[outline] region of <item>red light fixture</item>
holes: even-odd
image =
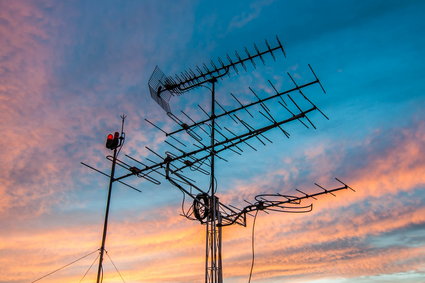
[[[119,145],[119,136],[120,136],[119,132],[115,132],[114,135],[110,134],[107,136],[106,147],[107,148],[112,150],[116,149]]]

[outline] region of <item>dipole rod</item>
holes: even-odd
[[[102,265],[103,261],[103,257],[105,249],[105,245],[107,232],[108,219],[109,215],[110,204],[112,189],[113,182],[115,181],[114,178],[115,168],[117,157],[117,147],[116,149],[115,147],[113,156],[111,172],[109,185],[107,203],[104,223],[102,241],[100,251],[99,263],[97,277],[97,283],[102,282],[100,281],[101,277],[101,273],[103,273]]]

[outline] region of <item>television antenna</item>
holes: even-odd
[[[156,185],[161,184],[158,176],[162,177],[193,201],[187,209],[182,206],[183,216],[190,220],[199,221],[206,229],[205,283],[223,283],[222,258],[222,227],[236,224],[246,226],[248,216],[259,211],[270,212],[306,213],[312,210],[312,203],[305,205],[305,201],[326,194],[335,196],[335,192],[346,189],[355,190],[335,177],[341,186],[329,189],[315,183],[320,190],[312,193],[297,189],[297,195],[289,195],[277,193],[266,193],[257,195],[242,208],[220,202],[217,192],[216,169],[216,159],[227,161],[221,153],[229,151],[241,155],[244,147],[257,151],[251,142],[255,140],[264,145],[273,142],[264,134],[277,127],[287,139],[291,134],[282,127],[297,121],[307,128],[317,128],[308,115],[319,112],[326,119],[330,119],[305,95],[305,89],[315,85],[319,86],[322,91],[326,92],[312,67],[308,65],[312,78],[309,82],[302,84],[297,83],[292,75],[287,73],[294,86],[281,91],[268,79],[273,94],[261,99],[255,90],[248,88],[256,98],[252,101],[244,104],[237,96],[230,94],[238,106],[226,110],[216,99],[216,84],[233,73],[239,74],[241,70],[248,71],[247,64],[255,68],[259,62],[265,63],[266,56],[271,56],[275,61],[280,52],[286,57],[286,53],[278,36],[272,45],[266,40],[263,49],[254,44],[251,52],[246,47],[242,56],[237,52],[232,57],[227,54],[225,60],[219,58],[215,61],[211,60],[208,65],[204,64],[172,76],[166,75],[156,66],[148,82],[150,95],[176,124],[177,128],[169,133],[149,120],[144,120],[165,134],[172,141],[164,140],[169,149],[163,155],[146,146],[146,149],[156,156],[156,161],[148,157],[144,162],[126,154],[127,162],[117,158],[125,139],[123,130],[125,117],[122,116],[122,131],[108,137],[107,147],[114,152],[106,158],[112,162],[111,174],[106,174],[85,163],[82,164],[110,178],[108,195],[98,270],[97,283],[101,275],[112,186],[114,182],[119,182],[135,190],[141,191],[122,181],[132,176],[136,176]],[[198,104],[199,108],[206,118],[196,121],[183,111],[179,114],[173,113],[170,106],[170,98],[187,93],[201,86],[209,89],[211,97],[208,111]],[[187,169],[209,176],[209,189],[204,191],[194,181],[184,174]],[[180,134],[188,134],[193,141],[195,149],[185,149],[189,146],[176,137]],[[116,164],[128,171],[120,177],[115,177],[115,168]],[[258,112],[264,123],[256,126],[253,111]],[[269,106],[273,103],[281,108],[277,116]],[[232,123],[234,127],[222,126],[228,122]]]

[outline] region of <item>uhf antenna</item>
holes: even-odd
[[[329,119],[306,94],[307,89],[317,86],[325,93],[323,86],[312,67],[308,65],[312,78],[306,83],[301,84],[295,81],[294,76],[287,74],[294,86],[279,90],[272,81],[268,80],[271,92],[265,96],[249,86],[247,90],[254,98],[247,103],[230,93],[237,106],[227,109],[216,98],[216,86],[218,82],[233,73],[237,75],[242,69],[247,72],[250,65],[255,69],[260,61],[265,66],[268,56],[275,60],[279,53],[286,57],[286,52],[277,35],[272,45],[266,40],[260,49],[255,43],[251,50],[244,48],[244,52],[226,56],[171,76],[166,75],[156,66],[148,82],[150,95],[176,124],[176,129],[166,132],[158,125],[146,119],[146,121],[166,136],[165,144],[168,148],[163,154],[146,147],[151,156],[142,161],[128,155],[126,161],[117,158],[125,138],[123,131],[108,138],[107,147],[114,152],[106,158],[113,163],[110,176],[84,163],[83,164],[109,177],[110,181],[98,273],[98,281],[101,270],[104,246],[105,242],[110,198],[113,182],[120,182],[132,176],[136,176],[156,185],[161,185],[160,179],[164,179],[177,188],[188,198],[184,198],[182,206],[182,215],[188,219],[200,222],[206,229],[205,283],[223,283],[222,262],[222,227],[237,224],[247,226],[247,216],[252,216],[259,211],[270,212],[305,213],[312,210],[312,205],[309,201],[327,193],[335,196],[335,192],[347,189],[354,190],[339,179],[335,178],[340,185],[334,188],[327,188],[315,183],[319,191],[312,193],[296,188],[296,194],[266,193],[257,195],[251,201],[245,200],[246,205],[242,207],[221,203],[217,195],[216,160],[228,161],[222,154],[229,151],[241,155],[247,150],[257,151],[256,144],[265,145],[273,142],[266,134],[274,129],[278,129],[286,139],[292,135],[285,129],[288,124],[298,123],[308,129],[317,129],[311,117],[313,113],[320,113],[325,119]],[[201,86],[206,86],[210,90],[211,102],[208,110],[198,104],[199,110],[204,117],[196,120],[184,111],[180,113],[172,112],[169,101],[174,96],[179,96]],[[187,176],[188,170],[208,176],[209,184],[208,190],[198,187],[195,181]],[[116,164],[128,172],[118,177],[114,176]],[[187,134],[194,143],[190,144],[180,136]],[[122,183],[130,188],[139,190],[129,185]],[[187,206],[186,199],[192,200]]]
[[[247,72],[247,63],[250,62],[255,69],[256,67],[256,60],[260,59],[263,64],[266,65],[263,56],[270,54],[275,61],[276,59],[274,52],[281,51],[286,58],[286,53],[278,37],[276,35],[276,44],[272,48],[267,40],[265,40],[266,48],[262,51],[259,50],[256,44],[254,44],[254,51],[249,52],[249,50],[245,48],[245,54],[241,56],[236,50],[233,58],[226,53],[226,59],[223,60],[219,57],[215,63],[212,59],[209,64],[204,64],[200,67],[196,65],[195,70],[189,69],[173,76],[167,76],[156,66],[148,83],[151,96],[167,113],[171,112],[169,101],[172,96],[179,95],[196,87],[223,77],[231,71],[231,69],[238,74],[241,66]]]

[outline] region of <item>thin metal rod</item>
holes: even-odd
[[[107,177],[109,177],[111,176],[107,174],[87,164],[83,162],[79,162],[83,165],[103,175]],[[142,191],[136,188],[121,181],[117,181],[120,183],[132,189],[141,193],[142,193]]]
[[[98,265],[97,281],[95,282],[99,283],[102,270],[103,257],[105,249],[105,245],[107,232],[108,219],[109,215],[109,211],[111,198],[112,188],[114,180],[115,168],[117,157],[117,150],[115,147],[114,151],[112,163],[108,193],[108,195],[104,223],[102,241],[100,249],[99,266]]]

